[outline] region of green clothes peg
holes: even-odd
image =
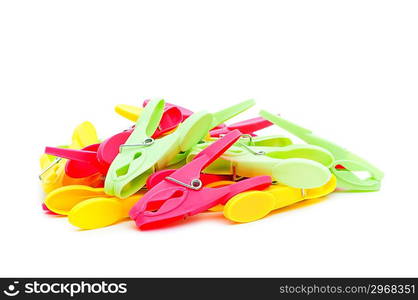
[[[279,147],[248,146],[240,142],[238,142],[224,153],[224,154],[203,171],[206,173],[217,174],[231,174],[235,176],[246,177],[252,177],[262,175],[267,175],[271,176],[273,180],[285,185],[297,188],[316,188],[322,186],[329,181],[331,174],[328,168],[333,164],[334,159],[331,153],[322,148],[310,145],[291,145]],[[197,144],[192,150],[186,160],[191,161],[196,155],[211,143]]]
[[[259,112],[261,116],[309,144],[318,146],[326,149],[333,154],[335,160],[331,167],[331,172],[337,177],[337,187],[351,191],[375,191],[380,189],[381,181],[384,176],[383,172],[362,158],[331,142],[315,135],[309,130],[299,126],[278,116],[263,110]],[[360,172],[365,171],[369,173],[370,177],[363,179],[359,178],[354,172]]]
[[[134,130],[124,145],[121,145],[119,153],[112,163],[107,174],[105,182],[105,192],[110,195],[114,195],[120,198],[126,198],[138,191],[144,186],[149,175],[174,163],[178,164],[180,161],[177,155],[183,152],[187,152],[195,145],[204,138],[210,129],[220,124],[251,107],[255,104],[254,100],[248,100],[237,104],[213,114],[204,111],[193,114],[182,123],[178,127],[174,132],[158,139],[150,138],[158,126],[162,116],[165,102],[162,100],[151,100],[141,113],[141,117],[137,120],[136,125]]]

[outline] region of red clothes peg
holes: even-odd
[[[144,196],[130,211],[130,217],[136,221],[137,226],[141,229],[149,229],[159,227],[180,219],[200,213],[219,204],[225,204],[230,198],[239,193],[249,190],[262,190],[268,187],[271,183],[271,176],[260,176],[246,179],[228,186],[217,188],[207,188],[203,186],[201,171],[220,156],[240,138],[241,134],[240,130],[233,130],[222,138],[213,143],[197,155],[191,162],[177,170],[165,178],[151,189]]]

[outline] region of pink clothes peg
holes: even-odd
[[[148,190],[149,190],[169,176],[177,170],[175,169],[167,169],[159,171],[158,171],[150,176],[147,180],[146,186]],[[204,186],[211,183],[219,181],[232,181],[233,179],[231,175],[226,175],[210,174],[202,173],[200,177],[201,180],[203,185]]]
[[[100,144],[93,144],[79,150],[77,149],[62,148],[52,147],[45,147],[45,153],[47,154],[56,156],[68,159],[66,163],[65,172],[68,176],[75,178],[81,178],[90,176],[99,172],[104,174],[101,166],[97,159],[97,152]]]
[[[177,220],[203,212],[219,204],[225,204],[230,198],[239,193],[249,190],[263,190],[271,184],[271,176],[260,176],[246,179],[228,186],[217,188],[207,188],[203,186],[201,171],[219,157],[240,138],[241,134],[240,130],[233,130],[222,138],[213,143],[198,154],[191,162],[172,173],[148,191],[142,199],[134,205],[130,212],[130,217],[136,221],[136,225],[141,229],[150,229],[163,226]]]
[[[226,125],[220,128],[216,129],[212,129],[210,132],[210,136],[213,137],[218,137],[222,135],[226,134],[231,131],[237,129],[243,134],[250,134],[251,136],[255,136],[254,132],[268,127],[274,124],[271,122],[261,117],[257,117],[255,118],[254,118],[239,122],[230,125]]]

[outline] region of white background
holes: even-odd
[[[15,1],[0,2],[0,117],[1,127],[0,276],[346,276],[418,276],[417,217],[417,155],[418,5],[417,1],[206,1]],[[98,230],[80,231],[70,225],[66,219],[45,215],[40,209],[42,194],[37,177],[39,170],[38,158],[47,144],[51,146],[69,143],[73,127],[85,120],[93,121],[102,139],[132,124],[114,113],[113,108],[117,103],[140,104],[144,98],[158,96],[195,110],[206,109],[212,112],[250,97],[257,99],[257,107],[233,121],[256,115],[262,107],[296,122],[368,159],[385,171],[382,191],[373,193],[334,194],[319,203],[276,213],[260,221],[242,225],[232,225],[220,215],[202,214],[178,226],[155,231],[140,232],[131,221]],[[269,133],[284,133],[278,127]]]

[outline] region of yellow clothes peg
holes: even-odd
[[[47,195],[45,202],[46,206],[53,212],[62,215],[67,215],[70,223],[77,227],[84,229],[93,229],[108,226],[128,217],[129,210],[146,192],[143,190],[125,199],[120,199],[116,197],[105,194],[103,188],[94,188],[83,185],[68,185],[56,189]]]
[[[73,225],[82,229],[94,229],[109,226],[129,217],[129,212],[136,202],[143,197],[146,191],[142,190],[136,194],[124,199],[120,199],[116,197],[96,197],[80,202],[71,209],[68,215],[69,222]]]
[[[336,178],[333,174],[330,180],[324,185],[318,188],[306,189],[302,189],[285,186],[286,185],[275,184],[262,191],[249,191],[241,193],[231,198],[224,207],[218,205],[210,209],[210,211],[223,211],[225,218],[238,223],[243,223],[255,221],[263,218],[273,211],[296,203],[304,200],[318,198],[322,197],[334,191],[336,187]],[[207,187],[218,187],[234,183],[231,181],[219,181],[207,185]]]
[[[100,178],[96,175],[90,177],[82,181],[70,178],[65,173],[65,168],[66,160],[49,155],[43,154],[40,158],[40,165],[42,170],[44,170],[40,176],[43,190],[47,194],[53,190],[63,185],[81,183],[99,184]],[[62,148],[79,149],[83,148],[89,145],[94,144],[99,142],[95,127],[90,122],[86,121],[77,126],[74,130],[72,137],[72,141],[71,145],[61,146]]]

